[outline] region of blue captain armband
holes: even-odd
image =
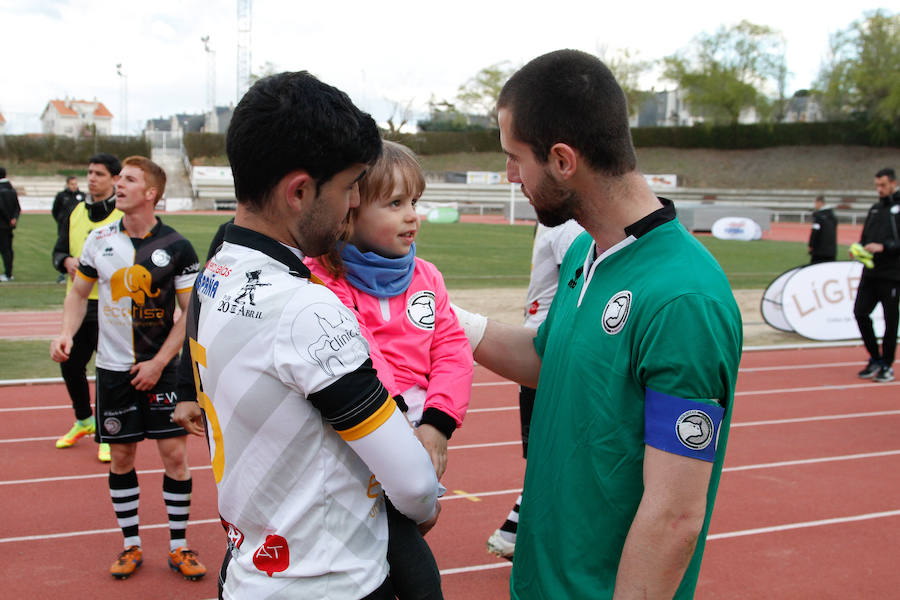
[[[724,408],[716,404],[710,404],[695,400],[685,399],[658,392],[647,388],[645,394],[644,438],[645,444],[666,452],[710,462],[714,461],[720,425],[724,416]]]

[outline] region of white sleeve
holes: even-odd
[[[417,523],[425,522],[434,515],[439,491],[439,484],[429,456],[413,433],[412,429],[399,409],[395,408],[392,415],[380,426],[360,439],[347,442],[366,464],[381,484],[392,504],[402,513]]]

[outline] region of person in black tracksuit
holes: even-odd
[[[811,257],[810,264],[832,261],[836,261],[837,243],[836,236],[837,220],[833,210],[825,205],[824,197],[820,196],[815,199],[815,209],[812,214],[813,222],[808,244],[808,250]]]
[[[893,169],[883,169],[876,174],[876,187],[880,200],[870,208],[862,232],[860,244],[873,255],[874,268],[863,268],[854,308],[854,314],[865,346],[870,358],[866,367],[857,374],[861,378],[871,378],[875,381],[886,382],[894,379],[892,364],[895,357],[898,323],[900,319],[900,222],[900,195],[897,191],[896,177]],[[885,330],[880,351],[870,315],[879,302],[882,306],[885,323]]]
[[[85,200],[85,194],[78,189],[78,184],[77,177],[73,176],[68,176],[66,182],[66,187],[56,195],[52,206],[51,213],[60,230],[65,226],[66,219],[77,204]]]
[[[13,231],[17,225],[21,209],[17,193],[6,177],[6,171],[4,167],[0,167],[0,253],[4,266],[4,270],[0,275],[0,281],[13,281]]]

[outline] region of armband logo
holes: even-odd
[[[614,335],[620,332],[624,327],[630,313],[632,298],[632,293],[626,289],[615,294],[608,302],[602,314],[602,327],[609,335]]]
[[[704,412],[700,410],[690,410],[681,414],[676,421],[675,430],[678,440],[686,447],[692,450],[703,450],[711,443],[714,438],[714,427],[712,419]]]
[[[406,311],[407,316],[410,322],[418,328],[425,330],[433,330],[435,327],[436,305],[435,300],[435,295],[433,291],[423,290],[412,295],[408,301]]]

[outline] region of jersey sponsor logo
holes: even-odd
[[[154,298],[158,296],[162,290],[152,291],[152,275],[143,265],[138,264],[122,268],[113,273],[110,282],[112,301],[116,302],[125,297],[131,298],[136,304],[143,305],[147,297]]]
[[[211,260],[206,263],[206,269],[210,271],[215,274],[220,275],[226,278],[230,276],[232,272],[231,268],[226,266],[220,265]]]
[[[241,293],[232,301],[236,304],[244,304],[249,301],[249,305],[255,305],[255,294],[257,288],[269,286],[273,284],[261,282],[260,278],[261,270],[255,270],[244,273],[247,280],[243,287]]]
[[[212,277],[208,276],[206,271],[205,271],[199,275],[196,285],[199,293],[215,299],[219,283],[214,274]]]
[[[608,302],[603,312],[602,319],[602,327],[609,335],[614,335],[620,332],[626,324],[629,315],[632,298],[632,293],[626,289],[615,294]]]
[[[159,267],[164,267],[168,265],[171,261],[171,255],[164,249],[155,249],[151,255],[150,259],[153,264]]]
[[[306,361],[321,368],[326,374],[333,377],[338,369],[357,366],[368,358],[368,345],[361,335],[358,323],[347,308],[324,303],[313,303],[299,312],[292,326],[291,337],[295,350]]]
[[[112,256],[114,255],[114,251],[112,247],[106,247],[103,252],[101,256],[108,257]]]
[[[410,322],[418,328],[425,330],[433,330],[435,326],[436,305],[435,300],[435,295],[433,291],[423,290],[412,295],[408,301],[406,311],[407,316]]]
[[[288,568],[290,561],[290,553],[288,543],[284,537],[277,535],[271,534],[266,536],[265,542],[254,552],[253,559],[254,566],[259,570],[264,572],[271,577],[276,572],[282,572]]]
[[[177,393],[173,391],[174,392],[152,393],[147,394],[148,403],[152,405],[174,405],[177,401]]]
[[[244,535],[238,527],[231,523],[220,517],[221,522],[226,532],[227,542],[229,549],[233,552],[239,550],[244,540]]]
[[[121,431],[122,427],[122,422],[117,418],[113,417],[109,417],[103,420],[103,426],[106,432],[110,435],[116,435]]]
[[[690,410],[684,412],[677,418],[675,428],[676,435],[679,441],[686,447],[692,450],[702,450],[708,446],[714,438],[714,425],[710,416],[703,411],[699,410]]]

